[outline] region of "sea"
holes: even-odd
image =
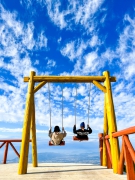
[[[69,152],[63,153],[47,152],[45,153],[38,153],[38,162],[41,163],[83,163],[94,164],[99,165],[100,163],[100,161],[99,154],[94,152],[88,153],[78,153],[80,152],[72,153]],[[19,159],[17,157],[9,160],[7,158],[7,163],[18,163]],[[28,162],[31,163],[32,161],[32,155],[29,155],[29,157]]]

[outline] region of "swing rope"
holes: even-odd
[[[61,87],[62,89],[62,130],[63,128],[63,82]]]
[[[76,124],[76,110],[77,98],[77,84],[75,90],[76,88],[76,90],[75,103],[75,126]]]
[[[91,86],[91,82],[90,84],[89,91],[89,95],[88,108],[88,124],[89,126],[90,113],[90,96]]]
[[[50,98],[50,84],[48,82],[48,86],[49,98],[49,105],[50,117],[50,131],[51,129],[51,111]]]

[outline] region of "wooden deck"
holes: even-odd
[[[106,167],[99,166],[99,165],[87,164],[83,164],[63,163],[39,163],[39,167],[33,168],[31,163],[28,166],[28,173],[24,175],[18,175],[17,170],[18,172],[18,164],[14,164],[0,164],[0,180],[17,180],[21,179],[30,180],[38,180],[42,179],[47,180],[53,179],[54,180],[98,180],[126,180],[127,178],[127,176],[125,175],[121,175],[113,174],[112,169],[106,169]]]

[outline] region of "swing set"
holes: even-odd
[[[49,99],[48,97],[49,101],[49,105],[50,117],[50,131],[51,129],[51,110],[50,95],[50,85],[48,82],[48,89]],[[74,136],[73,135],[73,140],[76,141],[88,141],[89,139],[87,135],[87,138],[81,138]],[[89,118],[90,104],[90,97],[91,83],[90,84],[89,96],[88,109],[88,126],[89,124]],[[75,89],[76,89],[75,93],[76,91],[75,100],[75,126],[76,124],[76,111],[77,97],[77,85]],[[63,83],[62,85],[62,130],[63,128]],[[59,145],[61,146],[65,145],[65,141],[63,139]],[[53,145],[50,139],[49,144],[49,146],[54,146],[54,143]]]
[[[30,133],[31,131],[32,147],[32,161],[33,167],[37,167],[38,166],[37,155],[37,150],[36,133],[35,112],[35,107],[34,94],[42,87],[47,83],[57,83],[55,82],[64,83],[92,83],[104,93],[105,97],[104,99],[105,103],[104,107],[105,111],[104,123],[103,130],[103,136],[105,136],[108,132],[108,128],[109,126],[110,141],[112,156],[112,162],[113,168],[115,173],[117,173],[118,166],[119,152],[119,148],[118,139],[116,136],[115,138],[111,135],[113,132],[117,132],[117,127],[113,102],[111,86],[111,82],[116,82],[116,78],[110,76],[108,71],[103,72],[103,76],[36,76],[36,72],[32,71],[31,70],[30,77],[24,77],[24,82],[28,82],[28,89],[26,103],[24,118],[23,130],[22,135],[22,140],[21,147],[19,164],[18,169],[18,174],[27,174],[28,159],[29,145]],[[63,126],[63,88],[62,90],[62,128]],[[77,99],[77,88],[76,90],[76,101]],[[51,126],[51,116],[50,117],[50,128]],[[90,95],[89,97],[89,105],[90,107]],[[104,85],[100,84],[104,81]],[[88,116],[88,124],[89,122],[89,114]],[[36,86],[35,83],[40,83]],[[88,108],[88,115],[89,113],[89,107]],[[76,103],[75,101],[75,105],[76,107]],[[76,114],[75,117],[76,119]],[[51,114],[51,110],[50,113]]]

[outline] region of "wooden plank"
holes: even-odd
[[[62,82],[73,83],[71,82],[78,83],[84,83],[82,82],[86,83],[93,82],[93,80],[100,82],[104,82],[105,80],[105,76],[34,76],[33,80],[35,81],[33,82],[40,82],[44,81],[49,82]],[[112,82],[116,82],[116,77],[109,77],[111,83]],[[24,77],[24,82],[28,82],[29,81],[29,77]]]
[[[123,135],[125,135],[129,134],[127,135],[135,133],[135,126],[132,127],[128,128],[114,133],[111,135],[114,137],[119,137]]]

